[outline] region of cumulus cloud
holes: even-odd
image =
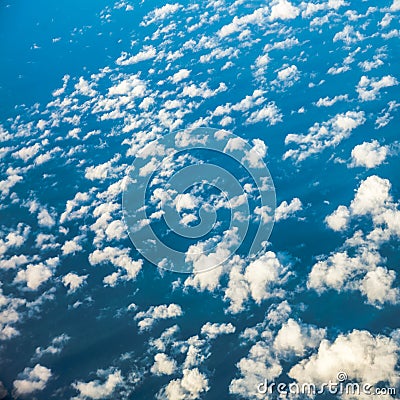
[[[85,284],[88,275],[84,275],[80,276],[74,273],[69,273],[64,276],[63,275],[62,281],[65,287],[68,287],[68,293],[72,293]]]
[[[151,306],[147,311],[143,311],[136,314],[135,320],[139,320],[138,325],[139,329],[143,331],[144,330],[152,329],[151,328],[157,320],[175,318],[183,315],[182,308],[178,305],[173,303],[168,305]]]
[[[156,22],[162,21],[170,15],[176,13],[181,7],[181,5],[177,3],[172,4],[168,3],[163,6],[159,8],[157,8],[152,11],[147,15],[145,17],[142,23],[140,24],[143,26],[147,26]]]
[[[390,75],[386,75],[379,79],[370,79],[366,76],[362,76],[358,84],[356,89],[359,96],[360,100],[365,101],[370,101],[375,100],[378,96],[381,89],[398,85],[398,82],[396,78]]]
[[[284,201],[276,208],[275,213],[275,221],[285,220],[293,215],[298,211],[302,210],[302,203],[299,198],[293,198],[290,203],[287,203],[287,201]]]
[[[177,364],[175,360],[171,360],[165,353],[159,353],[154,356],[154,363],[151,368],[150,370],[153,374],[158,375],[172,375],[177,369]]]
[[[108,246],[103,249],[98,249],[89,255],[89,261],[92,265],[96,265],[108,262],[119,268],[117,272],[104,278],[104,283],[111,286],[116,285],[119,280],[134,280],[141,269],[143,263],[142,259],[136,261],[132,260],[128,253],[129,253],[129,249],[122,249]]]
[[[400,290],[394,286],[396,275],[394,271],[387,269],[384,265],[385,261],[378,251],[380,244],[388,240],[393,236],[400,237],[400,213],[390,194],[391,184],[389,180],[373,175],[361,182],[349,207],[341,206],[326,218],[327,225],[334,230],[341,231],[347,228],[350,221],[356,217],[371,217],[374,229],[366,235],[360,229],[351,238],[347,239],[344,248],[317,262],[313,267],[308,278],[308,287],[321,293],[330,288],[338,291],[347,290],[358,290],[367,298],[367,302],[377,307],[381,307],[386,303],[397,304],[399,300]],[[349,247],[354,255],[349,256],[350,252]]]
[[[207,322],[207,323],[203,325],[201,329],[201,333],[207,336],[208,338],[213,339],[220,335],[234,333],[236,329],[231,323],[213,323]]]
[[[300,324],[291,318],[281,327],[276,336],[274,342],[274,348],[279,353],[293,353],[300,356],[304,354],[307,348],[313,348],[317,347],[326,334],[325,330],[312,327],[304,324]]]
[[[53,274],[52,269],[47,265],[43,263],[37,264],[29,264],[25,269],[19,270],[15,278],[16,283],[22,282],[26,283],[27,287],[32,290],[37,290],[40,286],[51,278]]]
[[[163,389],[157,394],[157,399],[162,400],[192,400],[199,399],[201,395],[209,390],[208,381],[207,377],[196,368],[192,369],[183,369],[183,378],[173,380]]]
[[[351,153],[352,162],[351,165],[356,167],[360,166],[369,169],[378,166],[384,162],[389,153],[389,149],[388,146],[381,146],[377,140],[373,140],[372,142],[365,142],[361,144],[354,147]]]
[[[279,19],[285,20],[292,19],[296,18],[300,13],[300,9],[295,6],[287,0],[279,0],[274,2],[271,8],[271,12],[269,17],[271,21],[273,21]]]
[[[291,158],[298,162],[302,161],[314,154],[321,153],[324,149],[337,146],[340,142],[350,136],[352,131],[365,122],[364,112],[360,111],[349,111],[343,114],[338,114],[326,122],[322,123],[316,123],[309,129],[309,133],[305,135],[299,134],[290,134],[286,136],[285,141],[286,145],[293,143],[298,145],[298,149],[291,149],[286,152],[283,157],[284,159]]]
[[[399,383],[398,373],[396,369],[399,348],[397,343],[389,337],[380,335],[374,336],[370,332],[354,330],[352,333],[339,335],[333,343],[324,338],[318,349],[318,352],[291,368],[288,375],[300,383],[312,382],[316,384],[320,384],[331,381],[337,381],[337,374],[342,371],[346,373],[349,379],[368,384],[375,385],[380,382],[388,382],[393,386]]]
[[[25,368],[21,374],[20,379],[15,380],[13,383],[16,394],[20,396],[24,396],[32,393],[39,390],[43,390],[51,377],[52,373],[50,369],[39,364],[37,364],[32,368]]]
[[[111,396],[116,388],[123,383],[123,378],[120,370],[116,370],[108,375],[103,383],[98,380],[87,382],[78,381],[72,384],[72,387],[79,392],[79,396],[73,398],[77,400],[84,399],[96,399],[94,400],[109,398],[107,397]]]
[[[246,266],[244,262],[237,262],[231,269],[229,275],[228,287],[225,291],[225,299],[230,302],[229,311],[235,313],[242,311],[246,302],[250,297],[258,304],[267,299],[276,296],[280,297],[284,293],[276,287],[283,283],[287,277],[286,274],[286,269],[280,262],[274,253],[269,251],[255,260],[251,262]]]
[[[342,205],[340,205],[334,212],[325,218],[325,220],[327,224],[332,230],[336,231],[340,231],[345,230],[347,226],[350,218],[350,213],[347,207]]]

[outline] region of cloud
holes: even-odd
[[[273,21],[279,19],[285,20],[292,19],[296,18],[300,13],[300,10],[287,0],[279,0],[274,2],[271,9],[271,13],[269,17],[271,21]]]
[[[37,264],[29,264],[25,270],[19,270],[15,279],[16,284],[20,282],[25,282],[27,287],[32,290],[37,290],[40,286],[51,278],[53,274],[52,270],[46,265],[42,263]]]
[[[65,345],[70,339],[70,337],[66,334],[62,334],[52,339],[50,346],[46,347],[47,348],[38,347],[36,348],[35,353],[35,357],[39,358],[43,356],[43,355],[50,354],[55,355],[53,354],[58,354],[61,352]]]
[[[240,32],[245,29],[246,26],[250,24],[254,24],[258,25],[264,23],[265,23],[266,18],[269,11],[269,7],[264,7],[257,9],[251,14],[240,17],[235,16],[230,24],[223,26],[218,32],[218,36],[222,39],[237,32]]]
[[[287,322],[282,325],[275,338],[273,345],[278,354],[283,353],[295,354],[299,356],[303,356],[307,348],[314,348],[318,346],[321,341],[325,336],[325,330],[312,327],[304,324],[300,324],[291,317]]]
[[[287,203],[287,201],[284,201],[276,208],[275,213],[275,221],[285,220],[293,215],[298,211],[302,210],[302,203],[299,198],[293,198],[290,203]]]
[[[118,268],[118,271],[108,277],[104,278],[104,282],[109,285],[112,286],[116,285],[119,280],[134,280],[141,269],[143,263],[142,259],[135,261],[131,259],[128,254],[130,249],[121,249],[108,246],[103,249],[98,249],[89,255],[89,261],[91,265],[95,265],[109,262]]]
[[[164,19],[172,14],[176,13],[181,7],[181,5],[177,3],[172,4],[168,3],[163,6],[159,8],[156,8],[147,15],[145,16],[143,22],[139,25],[143,26],[147,26],[156,22],[158,22],[164,20]]]
[[[177,369],[177,364],[175,360],[171,360],[165,353],[159,353],[154,356],[154,363],[151,368],[150,370],[153,374],[158,375],[172,375]]]
[[[80,276],[74,273],[69,273],[62,277],[62,282],[66,288],[67,286],[68,288],[68,293],[70,293],[74,292],[79,288],[84,285],[88,276],[89,275],[84,275]]]
[[[151,306],[147,311],[143,311],[136,314],[135,320],[139,320],[138,326],[141,331],[151,329],[151,328],[157,320],[175,318],[183,315],[182,308],[178,305],[173,303],[168,305]]]
[[[185,69],[180,69],[179,71],[174,74],[171,78],[172,82],[176,84],[177,83],[181,82],[183,80],[188,78],[191,72],[191,70]]]
[[[123,383],[123,379],[121,371],[117,370],[108,375],[102,384],[99,380],[91,381],[86,383],[84,382],[78,381],[72,384],[72,387],[79,392],[78,396],[74,397],[75,400],[82,399],[104,399],[110,397],[113,393],[116,388]]]
[[[207,323],[203,325],[201,329],[201,333],[211,339],[214,339],[220,335],[225,334],[230,334],[235,332],[236,328],[230,323],[213,323],[207,322]]]
[[[284,154],[283,159],[291,158],[298,162],[302,161],[314,154],[321,153],[324,149],[337,146],[340,142],[350,136],[352,131],[365,122],[364,112],[360,111],[349,111],[345,113],[339,114],[322,124],[316,123],[309,129],[309,133],[305,135],[299,134],[290,134],[286,136],[285,141],[286,145],[293,143],[298,145],[298,148],[289,150]]]
[[[347,207],[342,205],[340,205],[333,213],[325,218],[325,220],[327,224],[332,230],[337,231],[341,231],[347,228],[350,217],[350,213]]]
[[[365,101],[371,101],[376,99],[381,89],[398,85],[398,82],[396,78],[390,75],[386,75],[379,79],[370,79],[366,76],[362,76],[356,88],[360,100]]]
[[[39,390],[43,390],[48,382],[52,375],[51,370],[37,363],[33,368],[25,368],[21,375],[20,379],[15,380],[13,383],[15,391],[17,395],[22,396],[27,395]]]
[[[389,149],[388,146],[381,146],[377,140],[374,140],[370,142],[365,142],[361,144],[354,147],[351,153],[352,162],[350,166],[357,167],[364,167],[368,169],[373,168],[382,164],[385,160],[389,153]]]
[[[200,372],[197,367],[193,369],[183,369],[183,378],[173,380],[163,389],[156,395],[157,399],[161,400],[165,399],[172,400],[192,400],[199,399],[201,395],[209,390],[208,381],[205,375]]]
[[[124,52],[122,52],[120,57],[116,60],[116,64],[117,64],[121,66],[126,66],[149,60],[156,57],[157,52],[155,47],[151,46],[144,46],[142,50],[135,55],[129,57],[128,53]]]
[[[300,383],[310,383],[320,384],[331,381],[337,381],[337,374],[340,372],[345,372],[350,380],[376,385],[380,382],[388,382],[395,387],[399,382],[398,373],[396,369],[399,347],[393,340],[385,336],[380,335],[374,336],[370,332],[354,330],[352,333],[339,335],[333,343],[325,339],[321,343],[317,352],[307,359],[302,360],[300,363],[291,368],[288,375]]]
[[[69,240],[68,242],[67,240],[61,248],[63,255],[66,255],[73,254],[81,250],[82,250],[82,246],[78,244],[76,240]]]

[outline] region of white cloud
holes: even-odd
[[[38,216],[38,224],[41,226],[50,228],[54,226],[56,223],[55,219],[53,217],[47,210],[43,208],[39,213]]]
[[[348,99],[348,95],[346,94],[344,95],[339,95],[335,96],[332,98],[327,97],[319,99],[316,104],[317,107],[329,107],[335,104],[336,102],[341,101],[347,101]]]
[[[72,384],[73,388],[79,391],[79,395],[73,399],[79,400],[77,399],[104,399],[112,395],[112,394],[117,387],[123,383],[123,378],[120,371],[116,370],[115,372],[109,374],[104,382],[102,383],[98,380],[87,382],[87,383],[79,381]]]
[[[287,203],[287,201],[284,201],[276,208],[275,213],[275,221],[285,220],[293,215],[298,211],[302,210],[302,204],[299,198],[293,198],[290,203]]]
[[[82,250],[82,246],[75,240],[69,240],[71,241],[66,241],[62,247],[61,248],[63,255],[73,254],[81,250]]]
[[[347,207],[342,205],[340,205],[333,213],[325,218],[325,220],[327,224],[332,230],[337,231],[341,231],[347,228],[348,223],[350,218],[350,213]]]
[[[381,146],[377,140],[373,140],[372,142],[365,142],[359,145],[356,145],[351,152],[352,162],[351,166],[359,166],[364,167],[368,169],[378,166],[384,162],[389,153],[389,149],[388,146]]]
[[[172,303],[173,304],[166,305],[152,306],[146,311],[140,312],[135,315],[135,320],[139,320],[138,325],[140,330],[145,330],[150,329],[157,320],[175,318],[183,315],[183,311],[179,305]]]
[[[173,83],[177,83],[182,81],[183,80],[188,78],[191,72],[191,70],[185,69],[181,69],[173,75],[171,79]]]
[[[169,400],[192,400],[199,399],[201,395],[209,390],[208,381],[205,375],[200,372],[197,367],[193,369],[184,369],[182,379],[177,379],[173,380],[163,389],[157,394],[157,399],[162,400],[166,399]]]
[[[38,347],[36,348],[35,353],[36,358],[40,358],[44,355],[49,354],[55,355],[53,354],[58,354],[61,352],[65,345],[70,339],[70,337],[66,334],[62,334],[52,339],[50,346],[46,347],[47,348]]]
[[[309,129],[309,133],[305,135],[299,134],[288,134],[285,139],[285,145],[292,143],[299,145],[297,149],[291,149],[286,152],[283,157],[284,159],[291,158],[299,162],[304,160],[314,154],[320,153],[326,148],[337,146],[340,142],[350,136],[352,131],[365,122],[364,112],[360,111],[349,111],[343,114],[338,114],[326,122],[322,123],[316,123]]]
[[[140,62],[149,60],[156,57],[157,52],[155,47],[151,46],[144,46],[142,50],[135,55],[129,57],[128,53],[124,52],[121,53],[121,55],[116,61],[117,64],[123,66],[132,65]]]
[[[282,121],[282,115],[279,109],[274,102],[270,102],[265,106],[251,113],[249,117],[247,118],[246,122],[250,124],[254,124],[260,122],[267,121],[270,125],[274,125]]]
[[[232,380],[229,387],[229,392],[234,395],[238,395],[242,398],[255,398],[257,394],[256,390],[259,383],[265,380],[272,381],[280,375],[282,371],[282,368],[278,359],[273,353],[271,347],[267,344],[260,341],[251,347],[248,356],[243,358],[238,362],[237,366],[240,372],[240,377]]]
[[[335,34],[334,39],[333,37],[333,42],[339,41],[343,41],[345,44],[349,45],[364,40],[364,36],[358,31],[355,30],[353,26],[349,25],[346,25],[343,29],[343,30]]]
[[[251,297],[258,305],[264,300],[273,297],[280,297],[284,292],[276,287],[285,282],[287,269],[282,265],[274,253],[270,251],[251,262],[246,268],[244,260],[237,260],[230,269],[228,286],[225,292],[225,299],[229,301],[230,305],[228,309],[229,312],[236,313],[244,310],[244,304]]]
[[[230,323],[213,323],[207,322],[207,323],[203,325],[201,329],[201,333],[205,335],[210,339],[214,339],[218,336],[224,334],[230,334],[235,332],[236,328]]]
[[[39,390],[43,390],[45,388],[48,381],[51,378],[52,374],[51,370],[37,363],[34,368],[25,368],[21,375],[21,379],[16,379],[13,383],[16,394],[22,396],[27,395]]]
[[[380,90],[384,88],[398,85],[398,82],[396,78],[390,75],[386,75],[379,79],[370,79],[366,76],[362,76],[356,88],[357,92],[361,101],[370,101],[375,100],[378,96]]]
[[[68,287],[68,292],[71,293],[75,291],[83,285],[84,285],[88,275],[82,275],[80,276],[74,273],[69,273],[64,276],[63,275],[62,281],[65,287]]]
[[[382,267],[379,267],[374,270],[368,272],[363,279],[361,283],[361,292],[368,297],[368,303],[378,306],[378,307],[385,303],[398,304],[400,292],[398,288],[393,288],[393,286],[396,276],[395,272]]]
[[[300,324],[291,318],[281,327],[276,336],[273,345],[278,354],[281,353],[285,354],[289,353],[293,353],[299,356],[303,356],[307,348],[314,348],[318,346],[321,341],[325,336],[325,330],[312,327],[304,324]]]
[[[342,371],[346,373],[349,379],[368,384],[375,385],[380,382],[388,382],[392,385],[397,385],[399,381],[396,365],[397,364],[399,347],[392,339],[381,335],[373,336],[368,331],[362,331],[354,330],[352,333],[339,335],[333,343],[325,339],[321,343],[317,353],[313,354],[310,358],[302,360],[300,363],[292,367],[288,375],[300,383],[312,382],[316,384],[332,381],[337,381],[337,374]]]
[[[158,375],[172,375],[177,369],[177,364],[175,360],[171,360],[165,353],[159,353],[154,356],[154,363],[151,368],[150,370],[153,374]]]
[[[279,19],[285,20],[292,19],[296,18],[300,13],[300,10],[287,0],[278,0],[273,3],[271,10],[270,19],[273,21]]]
[[[104,281],[107,285],[113,286],[120,280],[134,280],[141,269],[143,263],[142,259],[135,261],[131,259],[128,254],[130,249],[120,249],[108,246],[103,249],[98,249],[89,255],[89,262],[93,265],[109,262],[115,266],[120,268],[117,272],[105,278]]]
[[[235,16],[230,24],[223,26],[218,32],[218,36],[222,39],[234,33],[243,31],[247,25],[252,24],[261,24],[265,22],[269,9],[268,7],[264,7],[257,9],[251,14],[240,17]]]
[[[145,17],[142,23],[140,24],[143,26],[147,26],[156,22],[162,21],[163,20],[170,15],[176,13],[181,7],[181,5],[177,3],[172,4],[168,3],[163,6],[159,8],[157,8],[152,11],[147,15]]]
[[[391,6],[390,5],[390,10],[394,12],[396,11],[400,11],[400,0],[393,0],[393,2]]]
[[[19,283],[20,282],[25,282],[28,288],[32,290],[38,289],[40,285],[47,281],[51,278],[53,274],[51,269],[43,263],[39,263],[34,265],[29,263],[25,270],[19,270],[15,278],[15,282]]]

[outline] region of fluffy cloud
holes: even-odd
[[[325,339],[321,343],[317,352],[307,359],[302,360],[300,363],[291,368],[289,376],[300,383],[312,382],[316,384],[332,381],[337,381],[337,374],[342,371],[346,373],[349,379],[372,385],[382,382],[388,382],[392,385],[397,385],[399,382],[398,373],[396,369],[399,347],[395,341],[385,336],[372,336],[369,332],[355,330],[347,335],[343,334],[339,335],[333,343]]]
[[[321,124],[316,122],[309,130],[309,133],[305,135],[297,134],[290,134],[286,136],[285,141],[286,145],[293,143],[298,145],[298,149],[292,149],[287,151],[283,157],[284,159],[291,158],[299,162],[304,160],[314,154],[322,152],[325,148],[337,146],[340,142],[350,136],[352,131],[365,122],[364,112],[360,111],[349,111],[343,114],[338,114],[328,121]]]
[[[112,394],[117,387],[123,383],[123,379],[120,371],[116,369],[116,371],[108,375],[102,384],[99,380],[91,381],[86,383],[79,381],[72,384],[73,388],[77,390],[80,394],[73,399],[79,400],[77,399],[103,399],[107,398],[112,395]]]
[[[205,375],[200,372],[197,368],[192,369],[184,369],[182,379],[177,379],[173,380],[163,389],[157,394],[157,399],[162,400],[194,400],[200,398],[201,395],[209,390],[208,381]]]
[[[206,324],[202,326],[201,331],[202,334],[206,335],[209,339],[214,339],[218,336],[224,334],[230,334],[235,332],[236,328],[230,323],[213,323],[207,322]]]
[[[225,291],[225,299],[230,302],[229,311],[235,313],[242,311],[247,300],[251,298],[258,304],[269,298],[283,295],[283,292],[277,287],[286,280],[286,268],[280,262],[274,253],[269,251],[246,266],[244,262],[237,262],[231,269],[229,275],[228,287]]]
[[[89,275],[84,275],[80,276],[74,273],[68,273],[67,275],[63,276],[62,281],[65,287],[68,287],[68,293],[71,293],[75,291],[84,284],[88,276]]]
[[[183,315],[183,312],[180,306],[176,304],[172,304],[168,305],[151,306],[147,311],[140,312],[135,315],[135,320],[139,320],[138,325],[140,330],[145,330],[150,329],[157,320],[175,318]]]
[[[367,298],[367,302],[377,307],[381,307],[385,303],[397,304],[400,299],[400,289],[393,287],[396,275],[394,271],[388,269],[383,265],[385,261],[378,251],[380,244],[393,236],[400,237],[400,213],[390,194],[391,184],[389,180],[373,175],[361,182],[349,207],[341,206],[325,219],[331,229],[341,231],[347,228],[350,221],[355,217],[369,216],[373,223],[373,230],[365,235],[360,229],[351,238],[347,239],[343,250],[333,253],[328,257],[319,261],[313,266],[308,279],[308,287],[321,293],[330,288],[340,291],[345,290],[358,290]],[[349,256],[348,246],[355,255]]]
[[[258,395],[256,391],[258,384],[266,379],[271,382],[281,374],[282,370],[279,360],[273,353],[270,347],[265,343],[260,341],[251,347],[248,356],[240,360],[237,365],[241,376],[238,378],[232,380],[229,387],[229,392],[234,395],[238,395],[243,398],[254,398]]]
[[[176,371],[177,367],[176,361],[175,360],[171,360],[165,353],[159,353],[155,355],[154,359],[154,363],[151,368],[151,372],[156,375],[171,375]]]
[[[273,3],[271,10],[270,19],[273,21],[279,19],[285,20],[292,19],[296,18],[300,13],[300,10],[287,0],[278,0]]]
[[[350,166],[359,166],[364,167],[369,169],[378,166],[383,163],[388,155],[389,151],[388,146],[380,146],[377,140],[373,140],[372,142],[365,142],[361,144],[354,147],[351,153],[352,162]]]
[[[130,249],[120,249],[108,246],[103,249],[98,249],[89,255],[89,262],[93,265],[109,262],[118,268],[118,271],[104,278],[104,282],[108,285],[112,286],[116,285],[119,280],[134,280],[141,269],[143,263],[142,259],[135,261],[131,259],[128,254]]]
[[[302,325],[290,318],[281,328],[276,335],[274,342],[274,348],[279,353],[293,353],[300,356],[304,354],[307,348],[313,348],[317,347],[325,335],[325,330],[312,327],[306,325]]]
[[[325,220],[327,224],[332,230],[336,231],[340,231],[345,230],[347,226],[350,218],[350,213],[347,207],[342,205],[340,205],[333,213],[325,218]]]
[[[16,380],[13,382],[14,388],[17,394],[21,396],[27,395],[39,390],[43,390],[45,388],[48,381],[51,378],[52,374],[51,370],[37,363],[34,368],[25,368],[21,374],[21,378]]]
[[[381,79],[370,79],[366,76],[362,76],[358,84],[356,89],[360,99],[363,101],[368,101],[375,100],[378,95],[380,90],[384,88],[398,85],[398,82],[396,78],[390,75],[381,77]]]
[[[293,198],[290,203],[287,203],[287,201],[284,201],[276,208],[275,213],[275,220],[278,221],[283,220],[288,218],[294,214],[298,211],[302,210],[302,204],[299,198]]]
[[[16,284],[20,282],[25,282],[27,287],[32,290],[38,289],[41,285],[52,277],[53,273],[50,267],[42,263],[37,264],[29,264],[25,270],[19,270],[15,279]]]

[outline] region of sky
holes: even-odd
[[[0,3],[0,220],[0,398],[9,399],[276,399],[281,398],[396,399],[400,390],[399,249],[400,230],[399,143],[400,1],[394,0],[379,2],[334,0],[309,2],[296,0],[175,2],[138,1],[52,2],[48,0],[25,3],[9,0]],[[370,391],[354,395],[341,390],[328,390],[328,383],[368,385]],[[296,392],[296,385],[325,386],[324,395]]]

